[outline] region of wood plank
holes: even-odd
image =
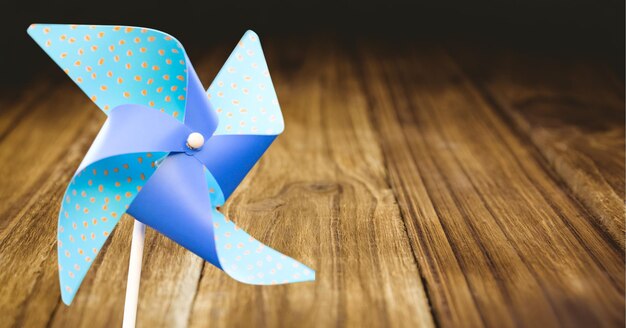
[[[45,92],[50,88],[50,83],[45,81],[39,81],[30,86],[27,92],[23,92],[18,94],[14,93],[8,93],[5,89],[0,95],[0,107],[2,115],[0,117],[0,140],[4,138],[14,128],[19,125],[19,121],[30,113],[30,106],[41,100],[41,98],[46,96]]]
[[[372,108],[372,114],[382,137],[392,184],[405,218],[408,232],[423,273],[437,322],[444,326],[615,326],[624,324],[624,270],[623,251],[614,245],[590,221],[590,214],[568,195],[540,163],[540,156],[518,139],[450,59],[441,51],[425,48],[408,52],[397,45],[384,44],[376,47],[365,46],[358,51],[364,71],[362,80]]]
[[[479,89],[514,126],[526,138],[537,148],[552,169],[575,196],[593,215],[596,222],[624,249],[624,219],[625,139],[624,84],[604,64],[585,58],[558,56],[520,56],[504,50],[486,56],[473,53],[456,59],[478,85]]]
[[[259,287],[239,284],[207,265],[203,273],[190,321],[191,327],[214,326],[222,327],[239,326],[320,326],[391,326],[428,327],[433,325],[428,304],[395,199],[389,187],[377,135],[368,119],[365,99],[356,82],[355,72],[349,64],[350,59],[327,43],[301,44],[287,48],[266,41],[265,45],[286,121],[286,130],[224,208],[226,214],[255,237],[317,269],[317,282],[281,286]]]
[[[60,142],[64,142],[76,134],[76,129],[80,128],[78,122],[63,129],[73,118],[69,116],[56,115],[63,110],[59,108],[50,108],[53,104],[60,107],[65,106],[72,100],[62,99],[64,90],[58,89],[52,93],[48,93],[50,82],[42,81],[20,95],[14,96],[13,100],[3,105],[0,121],[0,146],[3,150],[0,155],[3,164],[0,168],[3,186],[0,190],[0,233],[10,223],[7,218],[14,216],[20,209],[27,199],[26,193],[32,193],[42,176],[66,149],[59,147],[50,147],[50,142],[56,138]]]

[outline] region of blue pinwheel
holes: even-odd
[[[62,300],[70,304],[95,257],[123,214],[128,213],[224,271],[233,278],[244,283],[263,285],[315,280],[315,271],[255,240],[220,213],[217,208],[223,204],[284,127],[283,119],[258,36],[252,31],[246,32],[206,92],[203,88],[181,44],[174,38],[162,32],[145,28],[117,26],[59,25],[33,25],[29,26],[28,33],[44,50],[78,85],[108,117],[102,128],[71,181],[63,198],[58,221],[58,258]]]

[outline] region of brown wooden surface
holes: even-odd
[[[265,40],[266,52],[286,120],[286,129],[222,210],[253,236],[317,270],[317,282],[263,288],[238,283],[173,242],[148,229],[139,303],[138,327],[296,326],[501,327],[624,327],[624,83],[597,61],[521,54],[508,51],[484,53],[450,47],[380,44],[373,42],[339,42],[332,40]],[[0,327],[108,327],[121,325],[132,220],[126,215],[92,267],[71,307],[61,304],[56,267],[56,219],[62,192],[105,118],[71,82],[56,83],[42,77],[22,93],[2,96],[0,107]],[[203,82],[207,85],[229,52],[227,46],[191,56]]]

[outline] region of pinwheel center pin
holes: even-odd
[[[196,150],[200,148],[204,145],[204,140],[205,142],[203,135],[197,132],[193,132],[188,136],[186,144],[188,148],[193,149],[191,150]]]

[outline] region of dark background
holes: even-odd
[[[252,28],[265,39],[287,37],[304,42],[312,35],[351,39],[383,39],[401,42],[460,44],[486,51],[496,47],[563,57],[584,56],[607,62],[623,80],[624,74],[624,1],[535,0],[467,1],[454,0],[432,1],[369,0],[361,2],[331,1],[310,2],[258,1],[154,1],[150,2],[70,0],[57,4],[41,0],[31,0],[4,5],[0,22],[3,33],[1,48],[0,86],[5,91],[17,88],[41,74],[61,75],[60,69],[50,73],[55,66],[25,33],[29,23],[66,23],[134,25],[154,28],[165,31],[175,36],[184,44],[190,55],[223,41],[237,40],[246,29]]]

